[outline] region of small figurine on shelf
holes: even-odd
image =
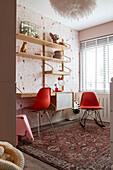
[[[35,55],[40,55],[41,57],[41,53],[35,53]]]
[[[53,40],[53,43],[57,43],[57,41],[59,38],[60,37],[56,34],[49,33],[51,34],[49,34]]]
[[[71,48],[71,45],[66,43],[60,42],[59,43],[59,44],[65,46],[69,48]]]
[[[65,83],[63,79],[63,77],[58,77],[58,82],[59,86],[63,87]],[[62,92],[62,90],[58,91],[61,92]]]
[[[39,35],[35,34],[35,38],[38,38],[39,40]]]
[[[63,77],[58,77],[59,82],[61,80],[63,80]]]
[[[62,90],[59,90],[57,86],[57,84],[55,84],[55,92],[62,92]],[[63,78],[61,77],[62,78],[58,77],[58,81],[63,81]],[[61,86],[59,82],[58,82],[61,87],[62,85]]]
[[[61,45],[67,46],[64,44],[66,43],[60,42],[58,43]]]
[[[55,86],[55,92],[58,92],[58,88],[56,83]]]
[[[20,52],[22,52],[26,53],[26,46],[27,42],[23,42],[23,44],[21,48]]]

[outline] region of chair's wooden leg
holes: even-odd
[[[38,137],[40,137],[40,112],[37,112],[37,116],[38,126]]]

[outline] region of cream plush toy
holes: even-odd
[[[7,142],[1,142],[0,140],[0,170],[23,170],[24,166],[24,157],[21,151],[20,151]]]

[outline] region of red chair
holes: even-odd
[[[89,116],[93,118],[97,124],[101,127],[105,127],[103,124],[102,120],[101,119],[99,110],[104,108],[101,106],[100,105],[94,92],[83,92],[81,99],[80,107],[81,109],[85,109],[85,110],[81,119],[80,118],[80,123],[82,127],[85,127],[86,120]],[[93,116],[94,113],[94,118]]]
[[[50,106],[51,100],[51,89],[47,87],[48,88],[41,88],[37,94],[37,95],[34,102],[33,106],[29,107],[26,107],[22,109],[27,109],[32,111],[37,112],[38,124],[38,136],[40,136],[40,132],[39,128],[40,124],[40,111],[45,110],[45,112],[47,115],[51,125],[53,129],[54,129],[54,128],[51,122],[50,117],[46,109]]]

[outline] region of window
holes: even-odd
[[[104,37],[81,42],[81,90],[84,91],[88,90],[89,91],[109,92],[109,83],[111,79],[113,76],[113,34],[112,36],[108,36]]]

